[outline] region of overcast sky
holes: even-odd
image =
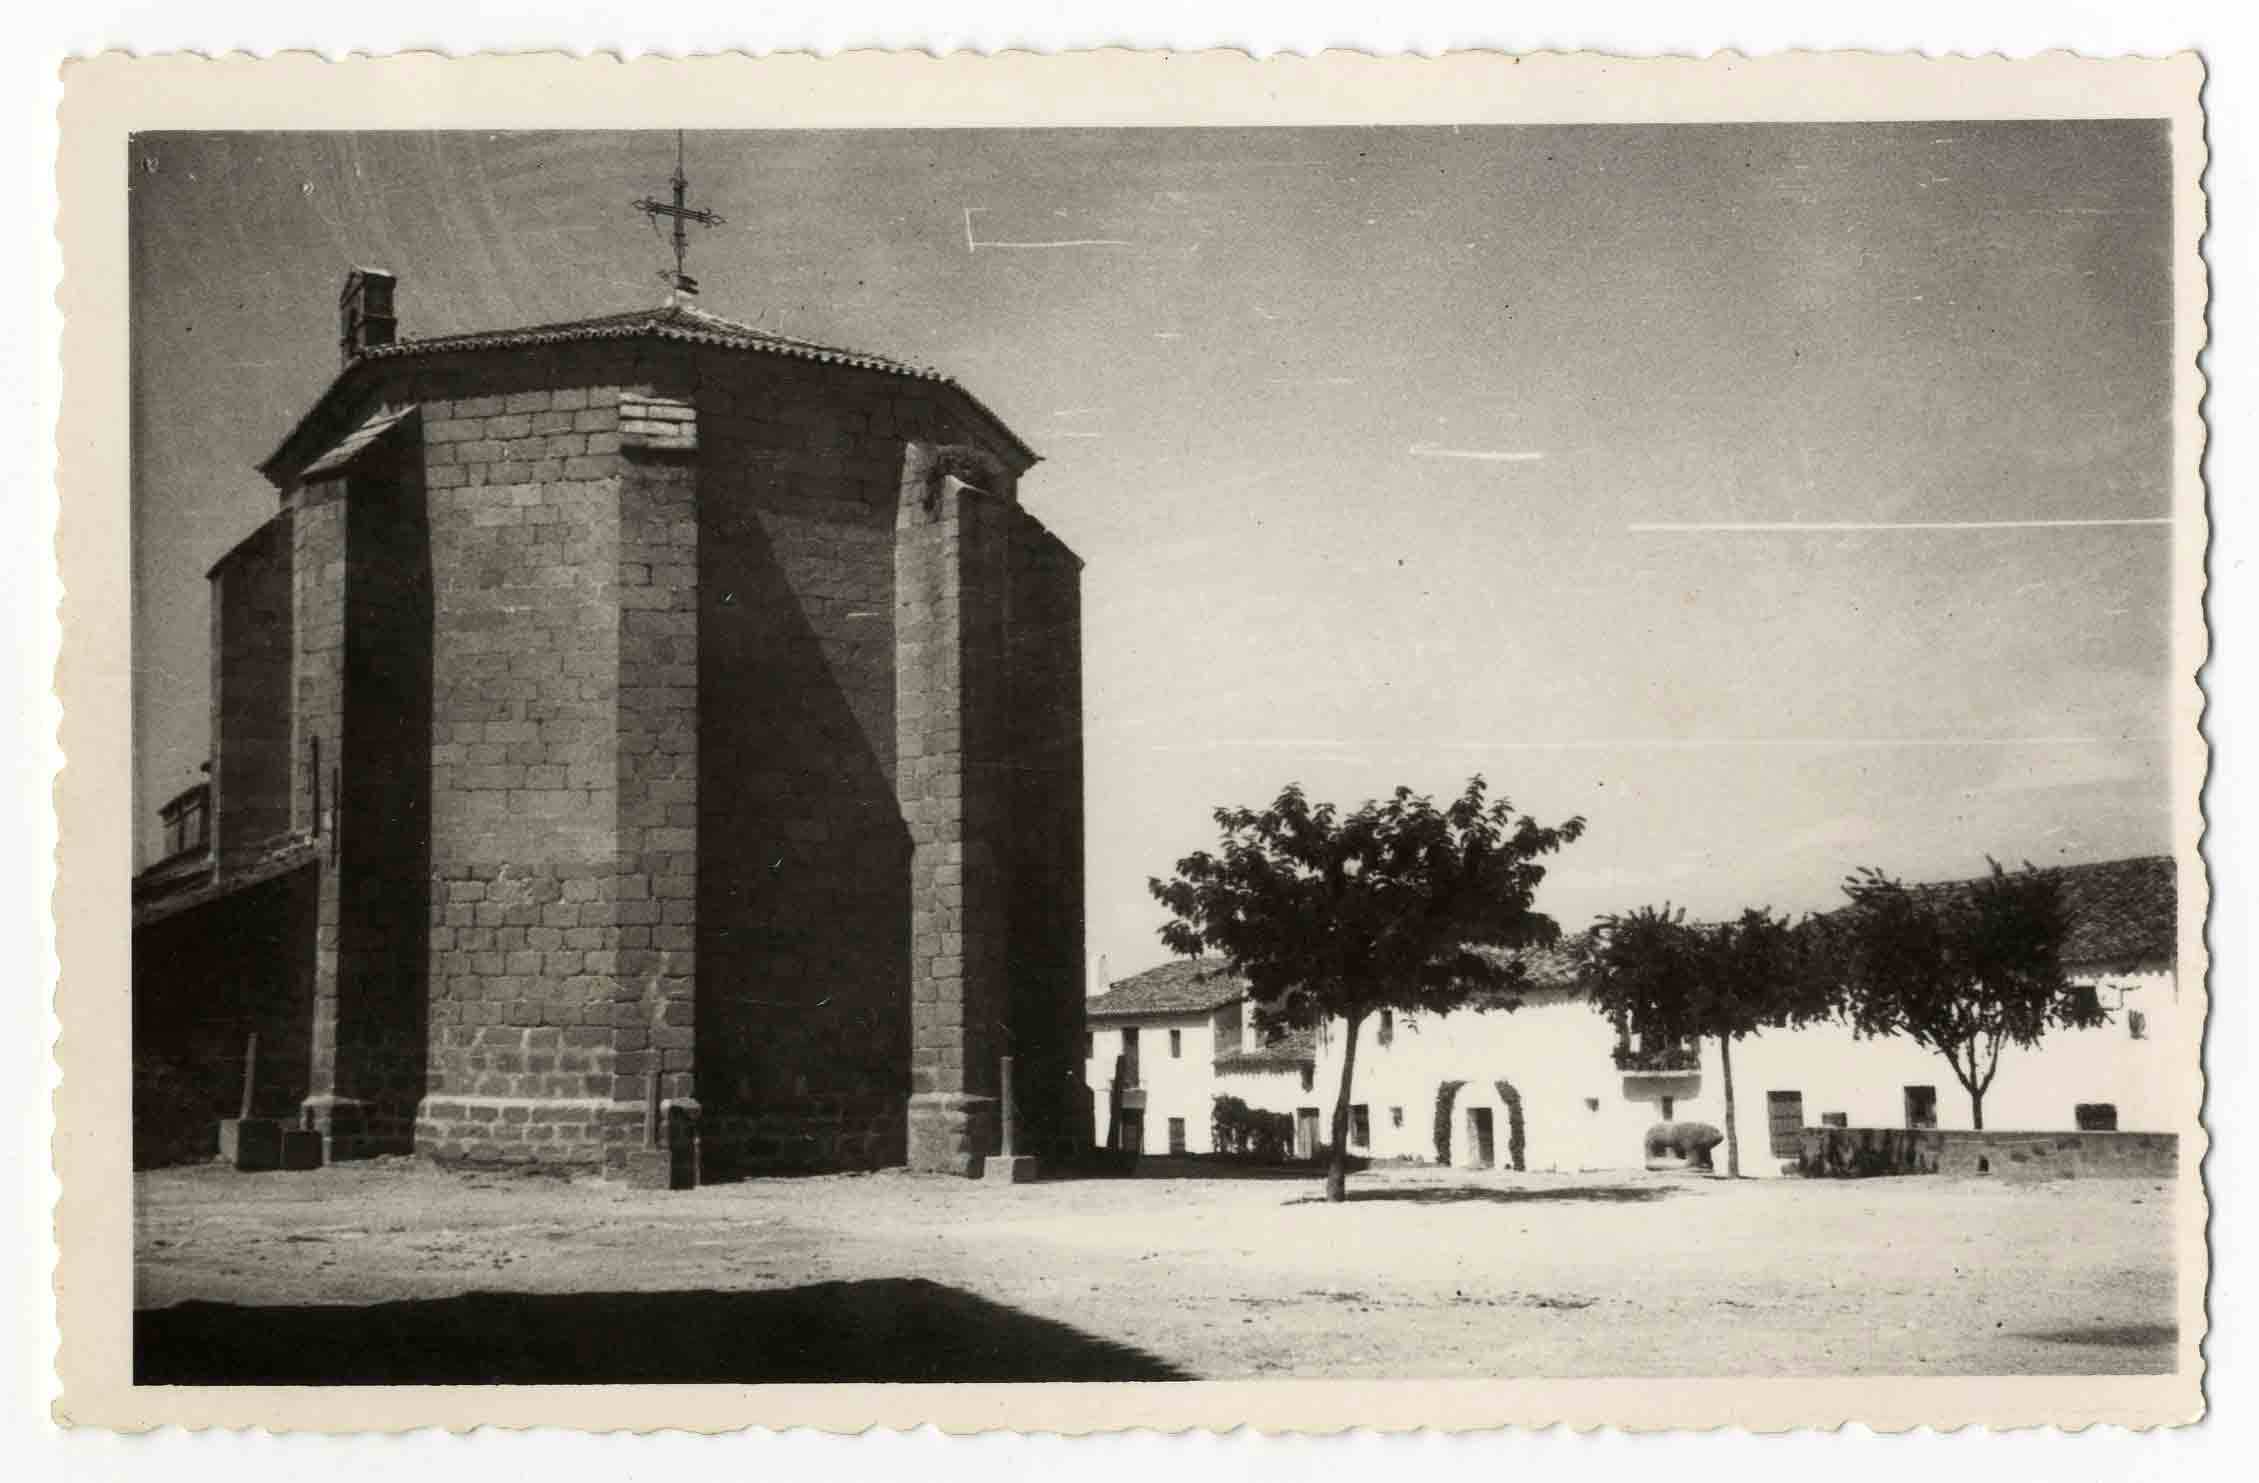
[[[1824,908],[1849,867],[1872,862],[1911,878],[2168,849],[2169,529],[2170,501],[2170,197],[2165,126],[2125,123],[690,135],[692,198],[729,218],[692,247],[704,308],[808,337],[936,364],[965,382],[1046,457],[1021,486],[1024,503],[1084,556],[1090,944],[1118,976],[1163,957],[1144,879],[1212,840],[1215,805],[1264,802],[1289,780],[1348,805],[1403,784],[1447,794],[1474,772],[1540,819],[1589,818],[1542,897],[1564,924],[1665,897],[1706,915],[1748,904]],[[132,171],[138,819],[185,786],[207,753],[206,567],[274,509],[254,467],[335,372],[335,288],[353,262],[397,271],[404,335],[502,327],[655,303],[668,250],[628,201],[665,190],[672,134],[145,136]]]

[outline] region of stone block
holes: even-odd
[[[230,1118],[221,1120],[219,1131],[220,1160],[240,1172],[259,1172],[274,1170],[282,1166],[283,1129],[279,1120],[271,1118]]]
[[[321,1134],[313,1129],[286,1129],[281,1132],[280,1153],[280,1168],[289,1171],[304,1171],[320,1168],[323,1162],[323,1150]]]
[[[1040,1178],[1039,1159],[1030,1155],[992,1155],[985,1159],[980,1177],[987,1183],[1019,1184],[1036,1182]]]

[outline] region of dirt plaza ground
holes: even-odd
[[[1780,1376],[2166,1372],[2175,1364],[2172,1185],[2139,1180],[1723,1180],[1647,1174],[1548,1176],[1382,1167],[1352,1177],[1350,1203],[1326,1206],[1315,1176],[1150,1159],[1137,1176],[998,1186],[896,1173],[750,1181],[670,1194],[532,1176],[446,1172],[406,1159],[288,1174],[241,1175],[214,1165],[147,1172],[136,1179],[136,1346],[142,1383],[618,1382],[1376,1377]]]

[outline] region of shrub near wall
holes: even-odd
[[[1252,1108],[1236,1096],[1218,1095],[1213,1100],[1212,1119],[1213,1148],[1219,1153],[1277,1162],[1287,1158],[1292,1147],[1293,1129],[1291,1115]]]

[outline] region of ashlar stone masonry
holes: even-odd
[[[163,939],[174,962],[136,961],[136,997],[225,993],[178,958],[242,913],[237,890],[302,878],[268,964],[235,979],[300,985],[232,1015],[306,1064],[280,1068],[330,1158],[411,1150],[444,1160],[626,1167],[651,1139],[711,1177],[765,1170],[911,1166],[970,1174],[996,1149],[998,1057],[1017,1058],[1019,1126],[1033,1147],[1086,1148],[1089,1097],[1080,1084],[1082,920],[1080,561],[1017,502],[1034,454],[967,391],[930,371],[767,333],[683,306],[486,334],[394,340],[389,276],[356,270],[341,302],[344,368],[264,465],[280,507],[213,569],[213,794],[209,868],[139,892],[137,938]]]

